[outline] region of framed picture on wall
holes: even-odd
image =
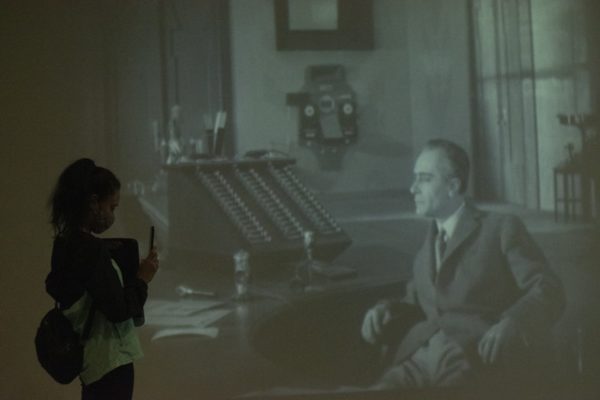
[[[274,0],[276,39],[276,50],[368,50],[374,48],[373,29],[373,0]]]

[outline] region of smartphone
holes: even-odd
[[[150,231],[150,251],[154,246],[155,228],[154,226],[151,226]]]

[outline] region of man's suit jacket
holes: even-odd
[[[489,328],[503,318],[512,318],[526,336],[534,338],[538,334],[548,330],[560,315],[564,306],[564,293],[559,279],[550,269],[544,256],[518,217],[481,211],[467,203],[453,235],[448,241],[439,272],[435,273],[434,241],[436,232],[435,223],[431,225],[427,237],[414,262],[413,276],[407,287],[407,291],[403,301],[417,305],[421,308],[426,318],[410,329],[403,339],[396,355],[397,362],[407,357],[428,340],[439,328],[466,350],[473,350],[480,339]]]

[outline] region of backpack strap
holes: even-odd
[[[95,316],[95,307],[93,303],[92,303],[91,307],[85,322],[83,330],[81,339],[83,340],[81,341],[86,341],[89,337],[91,330],[94,314]],[[55,308],[60,311],[60,307],[59,303],[55,300]]]
[[[86,341],[89,337],[95,312],[95,307],[93,303],[92,302],[88,316],[85,323],[82,335],[82,341]]]

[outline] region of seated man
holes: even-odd
[[[425,241],[415,258],[412,276],[403,299],[382,301],[369,310],[364,318],[361,332],[364,339],[371,344],[380,343],[387,327],[395,317],[396,304],[410,304],[420,307],[425,318],[411,327],[401,341],[392,366],[385,372],[374,388],[385,389],[404,387],[455,386],[469,383],[482,372],[510,361],[512,355],[521,353],[537,342],[559,317],[564,307],[564,296],[561,283],[548,266],[546,260],[519,218],[479,210],[465,199],[469,170],[468,156],[462,148],[448,140],[436,139],[428,142],[416,161],[414,169],[415,180],[411,187],[417,214],[433,219]]]

